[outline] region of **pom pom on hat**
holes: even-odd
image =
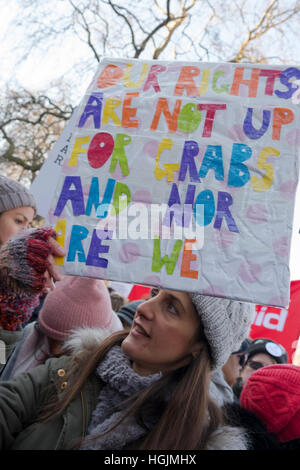
[[[285,442],[300,438],[300,367],[292,364],[277,364],[264,367],[252,373],[245,385],[242,391],[240,399],[242,407],[254,413],[266,426],[269,431],[276,435],[281,442]]]
[[[48,293],[43,306],[39,314],[38,324],[42,333],[53,339],[60,341],[65,341],[73,329],[81,327],[100,328],[107,330],[111,333],[123,329],[122,323],[112,309],[109,293],[103,280],[94,279],[83,277],[65,276],[62,280],[57,282],[54,290]]]
[[[18,182],[12,179],[8,178],[4,176],[0,176],[0,213],[20,207],[27,206],[32,207],[36,211],[36,203],[34,197],[30,191]]]
[[[197,293],[189,293],[189,294],[198,314],[199,314],[204,329],[204,333],[208,342],[212,359],[212,364],[213,368],[221,367],[225,364],[232,353],[239,349],[242,342],[248,335],[251,323],[255,310],[254,304],[246,303],[234,300],[208,296]]]

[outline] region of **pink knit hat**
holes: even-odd
[[[48,293],[38,317],[38,322],[41,332],[52,339],[60,341],[65,341],[68,337],[71,330],[81,327],[98,328],[105,329],[112,333],[123,329],[122,323],[112,309],[109,293],[104,281],[85,277],[64,276],[62,280],[57,282],[54,290]]]
[[[242,391],[240,400],[242,407],[252,412],[265,424],[269,431],[275,434],[281,442],[285,442],[300,438],[300,367],[292,364],[278,364],[264,367],[254,372],[247,381]]]

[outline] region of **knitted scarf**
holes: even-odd
[[[124,415],[124,409],[118,410],[116,408],[121,402],[140,392],[161,377],[160,373],[147,376],[141,376],[134,372],[129,359],[122,351],[120,346],[114,346],[107,354],[96,370],[96,374],[104,384],[99,395],[99,401],[92,415],[88,429],[87,438],[83,444],[81,449],[88,450],[120,450],[132,443],[145,436],[149,431],[140,425],[134,417],[127,418],[117,427],[112,431],[101,437],[89,439],[107,431]],[[147,427],[153,426],[154,422],[147,423]]]

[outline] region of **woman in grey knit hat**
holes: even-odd
[[[238,301],[206,296],[200,294],[162,289],[153,297],[138,306],[130,331],[126,330],[115,333],[96,346],[71,357],[64,356],[57,359],[51,359],[45,364],[15,378],[13,382],[1,382],[0,387],[0,440],[4,449],[19,450],[62,450],[78,448],[86,450],[153,450],[198,450],[205,449],[246,450],[249,442],[242,429],[229,426],[225,423],[222,411],[210,394],[211,374],[225,363],[231,353],[237,349],[248,334],[252,318],[253,305]]]
[[[30,225],[36,213],[36,204],[33,195],[23,185],[16,181],[8,178],[4,176],[0,176],[0,246],[8,241],[11,237]]]

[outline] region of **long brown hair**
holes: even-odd
[[[211,364],[206,341],[200,355],[186,366],[163,375],[160,379],[129,400],[123,418],[111,429],[105,433],[111,432],[122,422],[130,416],[135,416],[138,422],[146,427],[147,417],[159,416],[158,422],[146,432],[146,437],[135,449],[160,450],[199,450],[204,449],[211,433],[222,423],[222,410],[209,398],[209,389]],[[79,393],[88,377],[92,374],[99,363],[114,345],[120,345],[129,332],[124,330],[113,334],[102,342],[92,354],[75,357],[73,361],[74,368],[70,371],[72,375],[72,384],[64,392],[61,400],[53,404],[43,413],[42,420],[48,419],[61,412],[73,399]],[[85,442],[90,439],[96,439],[101,436],[86,438]],[[166,401],[166,394],[169,394],[170,399]]]

